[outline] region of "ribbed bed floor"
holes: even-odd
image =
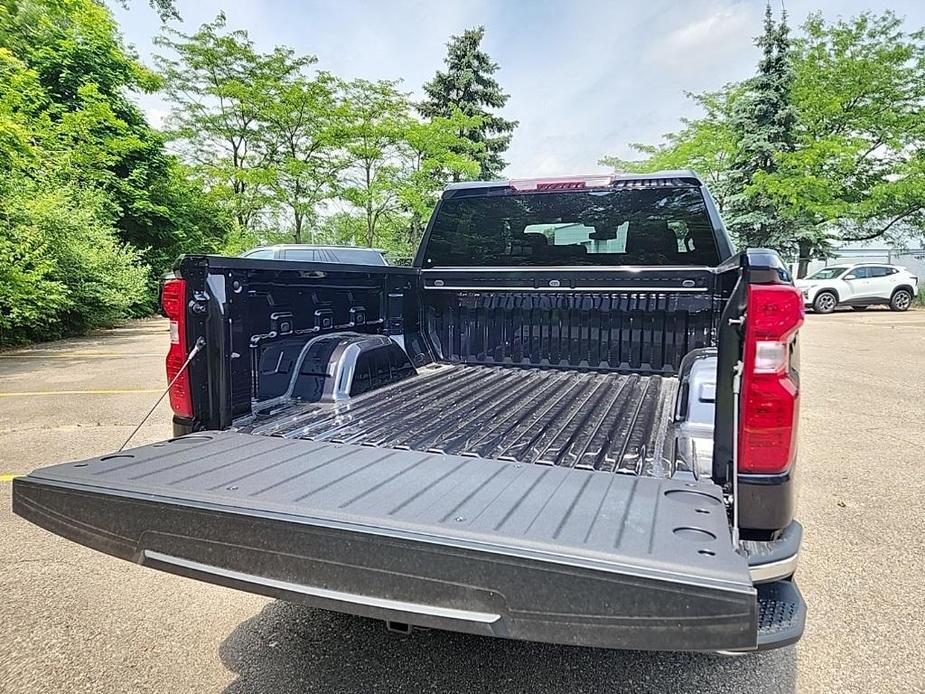
[[[673,474],[665,450],[678,379],[650,376],[462,365],[442,365],[421,370],[416,377],[341,403],[297,403],[263,416],[239,431],[263,435],[433,452],[662,477]]]

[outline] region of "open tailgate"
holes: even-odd
[[[112,555],[185,576],[328,609],[417,625],[512,638],[595,646],[668,650],[750,649],[756,647],[758,608],[745,558],[733,551],[719,488],[714,485],[411,451],[285,439],[228,432],[206,432],[81,462],[47,467],[13,482],[13,511],[64,537]]]

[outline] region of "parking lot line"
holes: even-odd
[[[7,473],[0,473],[0,483],[11,482],[14,478],[22,476],[17,474]]]
[[[94,395],[129,394],[160,393],[163,389],[102,389],[80,390],[27,391],[21,392],[0,392],[0,398],[5,397],[19,397],[42,396],[65,395],[83,395],[87,394]]]
[[[90,352],[55,352],[53,353],[5,354],[0,354],[0,359],[52,359],[56,358],[61,359],[86,358],[90,359],[99,358],[127,358],[142,357],[146,358],[163,356],[163,353],[112,353]]]

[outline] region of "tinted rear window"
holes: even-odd
[[[717,265],[720,261],[713,230],[702,195],[697,188],[660,188],[596,191],[577,191],[452,198],[440,203],[423,262],[423,267],[669,265]]]
[[[332,263],[373,265],[381,266],[386,264],[381,253],[373,249],[349,248],[342,248],[286,249],[285,258],[289,260],[308,261]]]
[[[242,257],[250,258],[255,259],[274,259],[274,253],[273,249],[258,249],[244,253]]]

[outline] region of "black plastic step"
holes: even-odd
[[[799,640],[804,631],[807,608],[804,600],[795,582],[789,580],[757,585],[758,615],[758,650],[777,648],[792,644]]]

